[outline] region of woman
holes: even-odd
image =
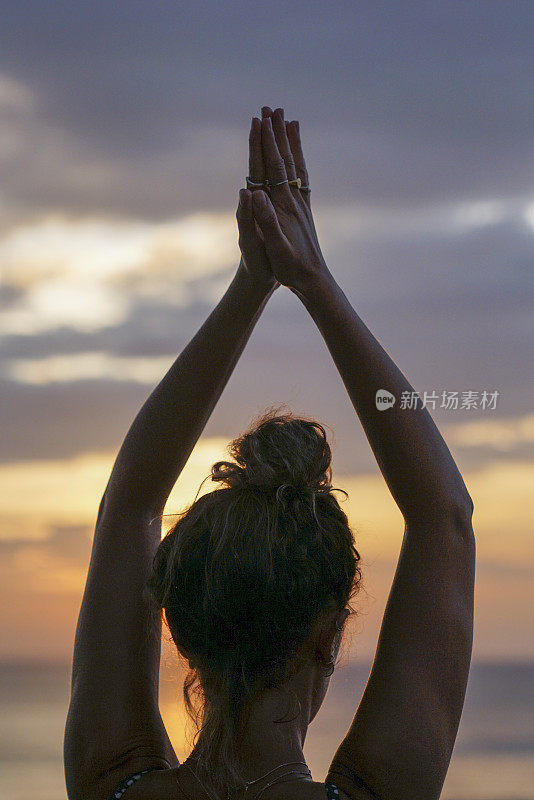
[[[226,294],[143,406],[123,442],[100,505],[88,575],[76,633],[70,705],[65,736],[65,764],[69,799],[84,800],[115,798],[159,800],[260,797],[264,800],[338,798],[343,800],[431,800],[440,796],[462,711],[472,645],[474,563],[473,504],[451,454],[426,409],[393,407],[377,411],[376,392],[384,389],[398,398],[413,388],[355,312],[325,264],[312,220],[308,180],[296,122],[285,122],[282,109],[264,108],[251,127],[249,188],[241,190],[237,216],[242,259]],[[161,543],[158,518],[234,367],[268,298],[282,284],[299,296],[324,337],[389,488],[405,520],[404,538],[369,680],[349,730],[334,755],[325,783],[313,781],[302,752],[306,731],[324,699],[360,575],[356,551],[346,517],[332,493],[329,448],[321,425],[286,414],[268,413],[231,445],[233,460],[213,465],[212,477],[220,487],[195,501]],[[157,709],[162,608],[175,643],[191,668],[183,688],[192,714],[191,692],[201,693],[201,732],[189,758],[180,766]]]

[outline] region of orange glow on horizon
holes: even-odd
[[[4,542],[4,556],[0,565],[0,658],[70,660],[77,615],[89,562],[92,531],[100,498],[106,484],[113,461],[112,453],[86,454],[75,459],[1,465],[0,480],[4,488],[0,504],[0,543]],[[530,610],[534,582],[534,541],[531,535],[532,487],[534,483],[534,464],[526,461],[496,461],[464,477],[475,502],[475,525],[478,561],[475,654],[481,657],[534,656],[534,640]],[[365,590],[360,594],[353,649],[361,658],[370,658],[374,651],[378,629],[403,535],[403,520],[379,472],[371,475],[338,476],[333,483],[349,493],[348,501],[338,496],[351,521],[362,560]],[[169,500],[166,511],[171,515],[191,502],[214,461],[226,457],[227,440],[221,437],[200,439]],[[201,489],[201,493],[214,489],[209,479]]]

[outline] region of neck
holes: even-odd
[[[291,762],[305,762],[303,748],[308,726],[307,708],[300,708],[290,693],[286,696],[275,690],[268,690],[261,698],[256,700],[244,728],[238,748],[238,753],[246,767],[245,780],[250,781],[281,765],[290,764],[287,769],[306,769],[305,765]],[[202,731],[190,756],[192,761],[203,748]],[[283,722],[274,722],[287,717],[290,719]]]
[[[238,745],[238,752],[246,769],[244,780],[251,781],[273,770],[272,779],[285,771],[294,770],[305,772],[306,768],[303,748],[309,724],[315,715],[322,699],[324,686],[315,667],[303,669],[289,680],[282,689],[269,688],[265,690],[255,699]],[[191,756],[193,761],[202,748],[203,741],[201,732]],[[296,773],[290,777],[298,777]]]

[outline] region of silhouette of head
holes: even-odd
[[[315,421],[271,410],[258,417],[247,431],[228,445],[232,460],[214,463],[210,475],[221,487],[196,499],[162,540],[155,557],[149,585],[180,654],[188,661],[190,668],[183,685],[186,710],[200,732],[206,769],[232,783],[239,783],[242,772],[234,747],[255,697],[264,689],[282,686],[307,661],[314,660],[324,666],[326,677],[332,672],[342,634],[333,643],[331,664],[324,663],[324,622],[338,612],[355,613],[350,605],[360,583],[359,557],[348,521],[332,491],[331,454],[324,427]],[[200,700],[195,706],[193,694]]]

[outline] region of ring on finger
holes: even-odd
[[[246,184],[248,189],[261,188],[265,186],[266,182],[258,182],[252,181],[247,175],[246,180]]]
[[[295,186],[304,193],[310,194],[309,193],[311,192],[311,188],[307,185],[303,185],[302,180],[300,177],[295,178],[297,179],[293,179],[288,181],[289,185],[291,185]]]
[[[301,178],[291,179],[293,180],[286,179],[280,182],[271,184],[268,179],[261,182],[252,181],[247,175],[246,180],[246,185],[248,189],[261,188],[268,188],[272,186],[278,186],[283,185],[286,183],[291,186],[295,186],[304,193],[311,193],[311,188],[307,185],[303,185]]]
[[[276,183],[273,183],[267,182],[269,186],[273,186],[274,187],[290,183],[289,179],[286,178],[286,179]]]

